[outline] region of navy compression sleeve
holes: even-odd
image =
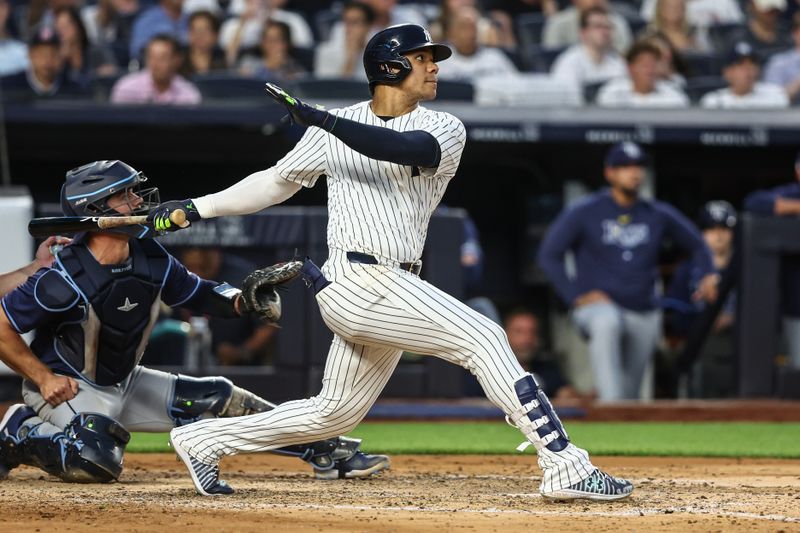
[[[441,149],[438,142],[433,135],[425,131],[419,130],[400,132],[387,128],[364,124],[351,120],[339,117],[333,117],[335,121],[329,132],[341,140],[352,149],[372,159],[391,162],[402,165],[426,168],[437,168],[441,159]]]

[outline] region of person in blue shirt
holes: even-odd
[[[540,247],[538,261],[564,303],[572,310],[573,320],[589,341],[589,352],[599,399],[603,401],[638,398],[643,378],[661,333],[661,317],[659,297],[656,290],[661,242],[667,239],[689,252],[693,261],[700,267],[701,277],[695,297],[714,301],[718,281],[709,252],[698,230],[688,219],[666,203],[640,198],[639,191],[645,175],[645,156],[640,146],[630,141],[612,146],[605,159],[605,175],[610,187],[590,195],[563,211],[551,225]],[[564,265],[567,252],[574,253],[575,273],[571,276]]]
[[[188,40],[189,17],[182,13],[183,0],[161,0],[159,4],[144,11],[136,18],[133,24],[129,46],[130,58],[142,60],[143,50],[153,37],[163,34],[172,36],[182,44],[186,44]]]
[[[41,268],[0,300],[0,359],[23,377],[23,403],[10,407],[0,423],[0,480],[19,464],[33,465],[68,482],[110,482],[121,475],[123,454],[131,431],[161,432],[205,418],[219,416],[241,416],[270,410],[276,406],[220,377],[197,378],[152,370],[139,365],[162,302],[173,307],[184,307],[199,313],[231,318],[251,314],[234,287],[200,278],[188,270],[151,237],[152,228],[141,225],[81,234],[56,254],[53,268]],[[65,216],[114,216],[146,213],[159,202],[157,188],[142,189],[147,177],[121,161],[97,161],[69,171],[60,196]],[[338,438],[282,448],[277,453],[299,457],[311,463],[318,478],[365,477],[388,467],[388,457],[361,454],[358,440]],[[19,335],[35,330],[36,336],[29,348]],[[233,490],[220,482],[214,493],[227,494]]]
[[[783,317],[783,328],[789,351],[791,366],[796,369],[800,369],[800,256],[794,255],[786,255],[781,258],[781,290],[782,298],[781,305]],[[770,189],[756,191],[747,196],[744,203],[745,210],[758,215],[794,217],[800,216],[800,152],[797,153],[794,170],[797,181]]]

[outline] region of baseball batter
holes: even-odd
[[[609,500],[627,497],[633,488],[629,482],[609,476],[592,465],[586,452],[572,444],[550,403],[534,379],[519,366],[500,327],[418,277],[429,220],[459,164],[466,140],[464,124],[451,114],[426,109],[418,104],[436,97],[438,63],[452,55],[449,47],[431,42],[428,32],[420,26],[408,24],[390,27],[376,34],[366,46],[364,61],[373,100],[329,112],[309,106],[268,83],[267,92],[287,107],[296,122],[310,127],[294,149],[270,169],[253,174],[227,190],[201,198],[166,203],[150,213],[157,229],[175,230],[168,217],[173,210],[189,206],[189,220],[253,212],[283,201],[304,187],[313,187],[321,175],[327,176],[329,220],[328,229],[329,256],[321,272],[307,259],[302,270],[313,286],[325,322],[335,334],[327,360],[321,393],[312,398],[284,403],[271,412],[224,420],[209,420],[171,431],[171,443],[189,470],[198,494],[214,494],[218,481],[220,457],[241,452],[256,452],[347,432],[355,428],[384,388],[404,350],[435,356],[469,369],[478,379],[489,399],[502,409],[538,451],[543,478],[540,490],[545,497]]]
[[[21,463],[36,466],[67,481],[106,482],[119,478],[130,431],[164,431],[208,416],[234,416],[267,411],[275,406],[221,377],[194,378],[145,368],[139,364],[162,303],[228,319],[250,313],[262,315],[259,304],[264,301],[275,317],[279,317],[279,299],[250,286],[250,280],[270,279],[286,269],[280,266],[257,270],[244,281],[245,294],[229,285],[202,279],[188,270],[149,236],[153,230],[143,226],[130,226],[110,231],[83,233],[56,255],[54,268],[45,268],[52,258],[41,249],[36,263],[26,269],[40,268],[2,298],[0,313],[0,359],[25,378],[22,391],[25,403],[10,407],[0,423],[0,480]],[[67,216],[113,216],[144,213],[157,204],[157,188],[141,189],[147,177],[121,161],[98,161],[69,171],[60,197]],[[318,478],[365,477],[388,467],[388,457],[360,453],[357,439],[336,438],[275,449],[276,453],[297,456],[311,463]],[[29,348],[19,336],[35,328],[38,334]],[[3,285],[22,276],[13,273],[3,276]]]

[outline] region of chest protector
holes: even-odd
[[[99,264],[85,245],[80,243],[67,247],[58,255],[67,276],[82,293],[84,316],[80,322],[63,324],[58,327],[55,342],[59,356],[77,372],[91,382],[101,386],[113,385],[125,379],[140,361],[158,315],[161,289],[169,267],[169,258],[165,251],[152,240],[130,240],[131,263],[119,273],[113,273],[106,267]]]

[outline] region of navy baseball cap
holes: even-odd
[[[50,26],[45,25],[38,28],[31,37],[28,44],[30,48],[40,45],[60,46],[60,40],[54,29]]]
[[[729,202],[722,200],[714,200],[706,203],[701,211],[699,219],[699,225],[702,229],[706,229],[718,227],[727,228],[734,228],[737,222],[737,213],[735,209]]]
[[[614,145],[608,152],[605,159],[605,167],[645,166],[646,162],[646,158],[641,146],[634,142],[626,141]]]
[[[748,59],[756,63],[759,63],[759,59],[754,48],[750,43],[743,41],[737,43],[726,53],[724,65],[727,67],[738,63],[746,59]]]

